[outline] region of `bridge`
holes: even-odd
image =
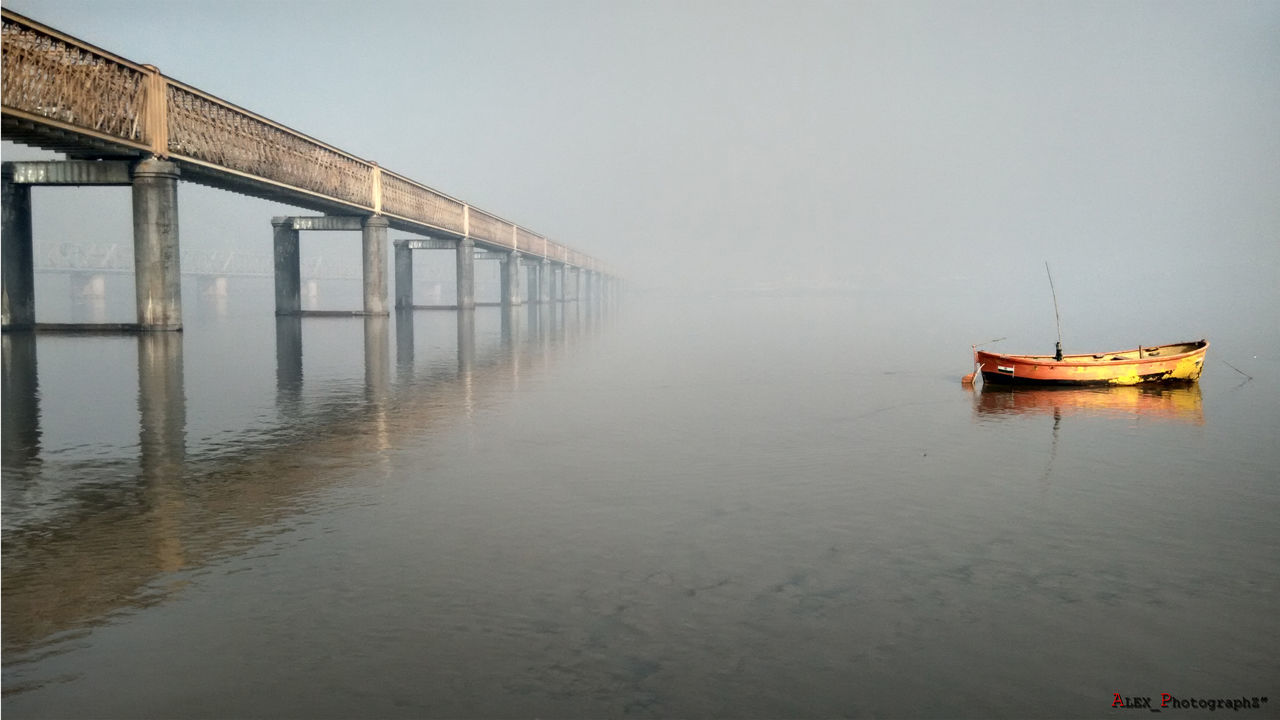
[[[449,249],[456,253],[458,309],[474,308],[474,261],[478,255],[501,260],[502,304],[508,307],[526,302],[561,302],[610,296],[617,288],[616,272],[603,262],[524,227],[160,73],[156,67],[133,62],[3,8],[0,127],[4,139],[65,154],[63,161],[7,162],[3,164],[3,323],[5,330],[35,327],[34,268],[30,187],[35,186],[120,185],[132,187],[133,256],[139,330],[181,330],[180,276],[183,259],[178,236],[177,183],[184,180],[301,208],[322,214],[271,218],[277,315],[301,314],[300,231],[359,231],[362,238],[363,308],[357,314],[388,315],[387,232],[390,227],[420,237],[396,242],[396,306],[412,308],[412,250]]]

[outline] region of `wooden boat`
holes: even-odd
[[[985,383],[1008,385],[1134,385],[1149,383],[1195,383],[1200,376],[1209,343],[1204,339],[1197,341],[1095,354],[1051,356],[1013,355],[995,353],[974,349],[975,365]]]

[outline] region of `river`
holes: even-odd
[[[417,312],[385,318],[274,318],[267,286],[220,306],[188,297],[184,333],[140,336],[4,335],[3,570],[4,714],[14,717],[1095,717],[1113,714],[1116,698],[1259,700],[1249,718],[1279,713],[1280,396],[1276,347],[1246,368],[1231,342],[1211,348],[1204,380],[1191,388],[1015,392],[962,388],[972,331],[929,325],[925,310],[885,314],[875,301],[856,297],[627,298],[616,304]]]

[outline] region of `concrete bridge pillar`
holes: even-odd
[[[553,272],[551,262],[544,258],[539,267],[539,303],[550,303],[552,296],[552,292]]]
[[[459,310],[466,310],[475,308],[474,289],[474,257],[475,253],[473,240],[469,237],[465,237],[458,241],[456,254],[457,298],[457,306]]]
[[[141,330],[182,330],[177,190],[180,169],[176,163],[148,157],[133,164],[122,161],[88,161],[82,160],[17,162],[4,164],[3,281],[5,327],[29,327],[34,325],[34,266],[31,239],[29,186],[127,185],[131,187],[132,199],[135,289],[137,324]]]
[[[520,293],[520,254],[517,250],[506,255],[501,261],[500,273],[501,295],[501,303],[505,307],[523,304],[523,299]]]
[[[282,217],[272,218],[274,246],[276,315],[291,315],[301,312],[301,289],[299,231],[293,227],[292,218]]]
[[[182,329],[177,191],[179,169],[176,163],[154,159],[144,159],[136,164],[132,171],[132,186],[137,320],[141,330],[178,330]]]
[[[568,291],[566,299],[570,301],[575,301],[579,300],[580,284],[580,269],[576,267],[566,268],[568,276]]]
[[[386,242],[389,223],[384,216],[375,215],[364,218],[362,233],[364,293],[364,312],[368,314],[388,315],[386,265],[387,261]]]
[[[2,248],[0,259],[0,271],[2,277],[3,328],[29,328],[35,324],[34,281],[34,257],[31,212],[30,185],[13,183],[13,168],[6,163],[3,168],[3,190],[2,203],[3,223],[0,229],[0,244]]]
[[[317,281],[311,277],[303,288],[300,270],[299,231],[334,231],[361,232],[362,243],[363,311],[355,314],[389,315],[388,304],[386,260],[386,242],[389,223],[384,216],[289,216],[272,218],[274,231],[277,316],[303,313],[301,298],[304,291],[313,303],[318,295]]]
[[[395,292],[395,309],[413,308],[413,276],[412,251],[405,239],[394,242]]]
[[[525,295],[526,302],[530,304],[535,304],[539,302],[540,285],[539,276],[540,262],[536,261],[526,261],[523,266],[526,272],[525,279],[525,286],[526,290]]]

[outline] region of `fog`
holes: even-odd
[[[1053,268],[1065,327],[1081,343],[1159,332],[1150,343],[1229,334],[1240,340],[1261,333],[1276,347],[1280,321],[1280,3],[752,2],[213,2],[10,0],[7,7],[452,195],[612,263],[640,298],[822,291],[894,308],[936,308],[931,323],[965,326],[974,340],[1053,325],[1045,262]],[[291,209],[185,183],[180,191],[183,247],[231,247],[268,253],[271,217]],[[116,189],[40,190],[36,192],[36,240],[129,241],[129,210]],[[6,160],[37,156],[31,150],[4,143]]]
[[[4,708],[10,717],[358,716],[393,717],[1090,717],[1137,692],[1249,699],[1275,685],[1280,525],[1280,0],[1211,1],[403,0],[2,0],[8,8],[599,258],[618,270],[625,288],[616,302],[398,313],[393,317],[275,318],[271,278],[231,279],[226,297],[183,277],[183,333],[8,333],[4,340]],[[1067,354],[1210,339],[1204,377],[1192,386],[1001,391],[959,380],[975,369],[969,345],[1003,337],[999,352],[1052,353],[1058,332],[1046,266],[1051,269]],[[178,186],[181,248],[272,255],[272,216],[312,212],[184,182]],[[31,192],[36,249],[63,242],[130,246],[133,237],[129,187],[36,188]],[[94,302],[70,276],[37,274],[37,321],[129,322],[135,309],[129,274],[109,275]],[[359,265],[360,233],[302,233],[301,259]],[[438,250],[415,289],[446,304],[452,252]],[[361,308],[359,280],[316,291],[321,310]],[[492,300],[497,263],[476,261],[478,300]],[[5,141],[5,160],[49,156]]]

